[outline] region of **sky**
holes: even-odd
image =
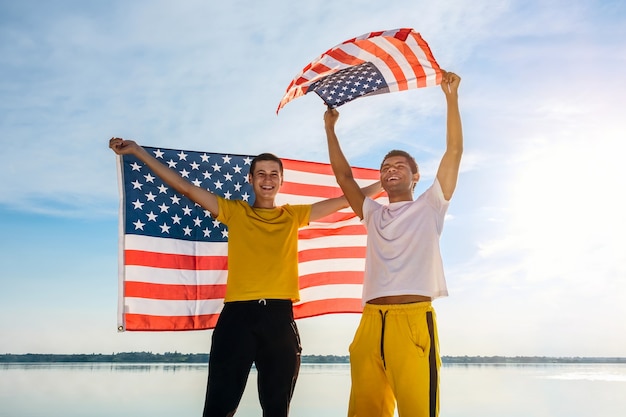
[[[211,331],[181,332],[116,332],[119,199],[115,156],[107,147],[110,136],[124,137],[148,146],[226,153],[253,154],[268,151],[286,158],[328,162],[323,124],[324,103],[315,94],[299,97],[276,114],[276,108],[290,81],[309,62],[334,45],[367,32],[407,27],[420,31],[441,67],[462,77],[459,93],[465,145],[460,175],[441,239],[449,296],[435,301],[442,356],[626,356],[626,210],[623,159],[626,149],[626,4],[622,1],[531,0],[465,1],[295,1],[285,0],[209,2],[200,0],[68,1],[0,1],[0,353],[108,353],[134,351],[202,353],[209,351]],[[358,99],[341,107],[337,131],[346,155],[353,166],[377,168],[385,152],[397,147],[416,156],[422,176],[416,193],[430,185],[445,146],[445,100],[439,86]],[[359,319],[357,314],[338,314],[298,320],[305,355],[346,355]]]

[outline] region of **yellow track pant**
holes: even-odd
[[[350,347],[351,378],[352,382],[349,406],[348,417],[392,417],[397,402],[399,417],[437,417],[439,410],[439,370],[441,365],[435,313],[430,301],[417,303],[389,305],[365,305],[360,323]]]

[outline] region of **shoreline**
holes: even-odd
[[[123,352],[110,354],[25,354],[0,354],[0,363],[144,363],[156,363],[201,364],[208,363],[209,353],[184,354],[177,352],[167,352],[162,354],[147,352]],[[442,364],[626,364],[626,357],[560,357],[538,356],[441,356]],[[349,356],[325,355],[302,355],[302,364],[349,364]]]

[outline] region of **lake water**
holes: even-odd
[[[160,417],[199,417],[201,414],[208,370],[206,365],[126,364],[0,364],[0,417]],[[441,372],[441,417],[622,417],[626,415],[626,364],[556,365],[458,365],[445,364]],[[303,364],[293,400],[291,417],[345,417],[350,384],[348,364],[317,365]],[[253,369],[237,417],[260,417],[261,413],[256,394],[256,373]]]

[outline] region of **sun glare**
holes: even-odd
[[[624,222],[617,203],[621,198],[616,194],[620,189],[617,168],[617,154],[607,153],[607,148],[597,143],[577,141],[552,143],[548,140],[538,140],[527,156],[511,186],[511,232],[518,245],[527,253],[526,265],[530,279],[538,279],[569,274],[579,274],[587,269],[590,273],[596,267],[593,255],[603,251],[611,251],[624,237]]]

